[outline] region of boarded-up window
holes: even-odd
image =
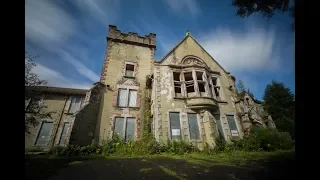
[[[137,95],[137,91],[135,90],[131,90],[133,89],[129,90],[129,107],[135,107],[136,105]]]
[[[125,76],[130,77],[134,77],[134,65],[130,64],[126,64],[126,65],[125,69],[126,67],[125,72]]]
[[[71,105],[70,103],[69,113],[74,113],[80,109],[81,103],[82,98],[78,96],[74,96],[73,98],[72,96]]]
[[[180,140],[181,138],[181,131],[180,120],[180,116],[178,112],[170,112],[169,115],[170,121],[171,137],[172,140]]]
[[[127,118],[126,127],[126,141],[132,141],[134,138],[135,120],[135,118]]]
[[[45,146],[49,142],[50,138],[53,125],[53,122],[49,122],[43,121],[41,124],[39,132],[36,140],[35,145],[41,145]]]
[[[61,134],[59,142],[59,145],[64,145],[67,133],[69,126],[69,122],[64,122],[63,128]]]
[[[238,131],[236,123],[234,117],[234,115],[227,115],[227,119],[231,133],[232,136],[238,136]]]
[[[213,115],[216,121],[217,127],[218,127],[218,131],[220,138],[225,139],[223,131],[222,123],[220,119],[220,114],[215,114]]]
[[[134,139],[135,125],[135,118],[128,117],[128,118],[121,117],[117,117],[115,118],[114,135],[118,135],[119,137],[124,139],[126,141],[132,141]]]
[[[118,106],[121,107],[126,107],[127,105],[127,98],[128,100],[127,96],[128,94],[126,93],[128,93],[127,89],[119,89],[118,92]]]
[[[188,120],[190,135],[190,139],[193,140],[199,140],[200,138],[199,124],[198,123],[197,114],[193,113],[188,113]]]

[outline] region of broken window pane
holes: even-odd
[[[175,93],[176,97],[181,97],[181,85],[180,76],[180,72],[173,72],[173,77],[174,83]]]
[[[114,131],[114,135],[118,135],[119,137],[123,138],[124,134],[124,130],[123,132],[124,126],[124,118],[122,117],[117,117],[115,118]]]
[[[217,78],[215,77],[211,77],[212,79],[212,83],[215,87],[217,84]]]
[[[48,141],[49,143],[52,128],[53,126],[53,122],[42,122],[40,129],[35,145],[47,145]]]
[[[203,72],[196,71],[196,74],[197,80],[201,80],[202,81],[203,80],[202,75],[203,77]]]
[[[184,73],[185,81],[193,81],[192,72],[186,72]]]
[[[126,141],[130,141],[134,140],[134,136],[135,124],[135,118],[127,118],[126,127]]]
[[[188,120],[190,135],[190,139],[193,140],[199,140],[200,138],[200,134],[198,122],[197,118],[197,114],[193,113],[188,113]]]
[[[133,77],[134,71],[134,65],[130,64],[126,64],[126,67],[125,76],[129,77]]]
[[[174,81],[180,81],[180,72],[173,72],[173,77]]]
[[[172,140],[180,140],[181,138],[181,132],[180,121],[180,117],[178,112],[170,112],[169,115],[170,121],[171,137]]]

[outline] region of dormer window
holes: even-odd
[[[125,76],[128,77],[134,77],[134,70],[135,66],[132,64],[125,64]]]

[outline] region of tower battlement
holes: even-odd
[[[117,27],[113,25],[109,25],[109,29],[108,33],[107,40],[111,40],[117,42],[122,42],[124,43],[137,45],[146,47],[150,47],[155,48],[156,46],[156,34],[152,33],[148,34],[150,35],[145,35],[144,37],[140,36],[135,32],[124,33],[117,29]]]

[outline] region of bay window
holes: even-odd
[[[222,100],[220,84],[218,80],[218,77],[209,75],[207,72],[198,70],[190,70],[188,71],[174,71],[173,74],[173,82],[175,97],[177,98],[181,98],[202,97],[210,97],[220,101]]]

